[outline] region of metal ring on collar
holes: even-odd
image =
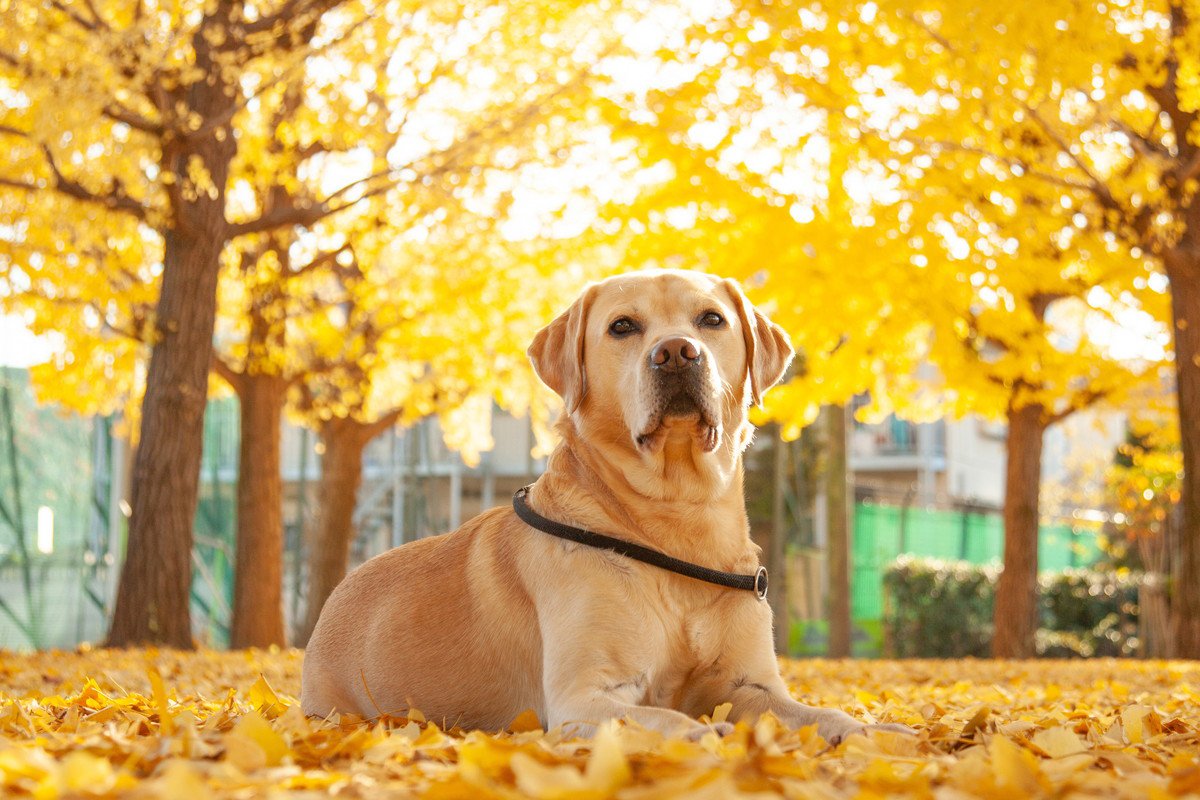
[[[755,577],[754,589],[757,595],[760,600],[766,600],[768,591],[768,573],[765,566],[760,566],[757,571]]]

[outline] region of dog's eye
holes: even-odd
[[[706,327],[718,328],[725,324],[725,320],[721,315],[712,311],[704,313],[700,319],[700,325]]]
[[[625,336],[638,330],[636,324],[630,319],[626,317],[621,317],[611,323],[609,327],[610,334],[617,336]]]

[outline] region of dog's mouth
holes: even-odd
[[[668,401],[663,412],[663,417],[672,416],[686,416],[701,413],[700,408],[691,394],[685,391],[681,391]]]
[[[720,424],[715,402],[707,398],[697,399],[695,389],[686,386],[679,388],[659,403],[657,412],[651,415],[648,427],[641,433],[635,436],[636,445],[645,452],[656,452],[662,449],[669,432],[690,426],[692,435],[703,452],[712,452],[720,442]]]

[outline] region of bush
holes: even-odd
[[[995,587],[1001,569],[997,566],[902,556],[887,569],[884,576],[885,597],[884,641],[889,655],[899,657],[985,657],[990,655]],[[1139,574],[1126,571],[1110,572],[1075,569],[1044,573],[1039,577],[1041,629],[1037,633],[1038,654],[1049,657],[1132,656],[1138,652],[1137,626]]]
[[[1043,574],[1039,580],[1041,629],[1038,646],[1039,654],[1057,657],[1088,656],[1136,656],[1138,648],[1138,594],[1142,575],[1125,570],[1103,572],[1083,569],[1071,569],[1060,572]]]
[[[985,657],[989,655],[993,629],[992,613],[995,582],[1000,570],[996,567],[975,565],[967,562],[935,560],[901,556],[884,573],[885,607],[884,643],[888,654],[898,657]]]

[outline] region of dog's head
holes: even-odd
[[[763,393],[780,380],[794,352],[785,332],[755,309],[734,281],[694,272],[657,270],[620,275],[589,286],[567,311],[538,333],[528,351],[538,376],[563,398],[567,413],[582,427],[609,439],[620,439],[642,455],[658,455],[667,443],[691,441],[700,454],[713,453],[724,439],[744,446],[735,434],[745,425],[747,406],[758,403]]]

